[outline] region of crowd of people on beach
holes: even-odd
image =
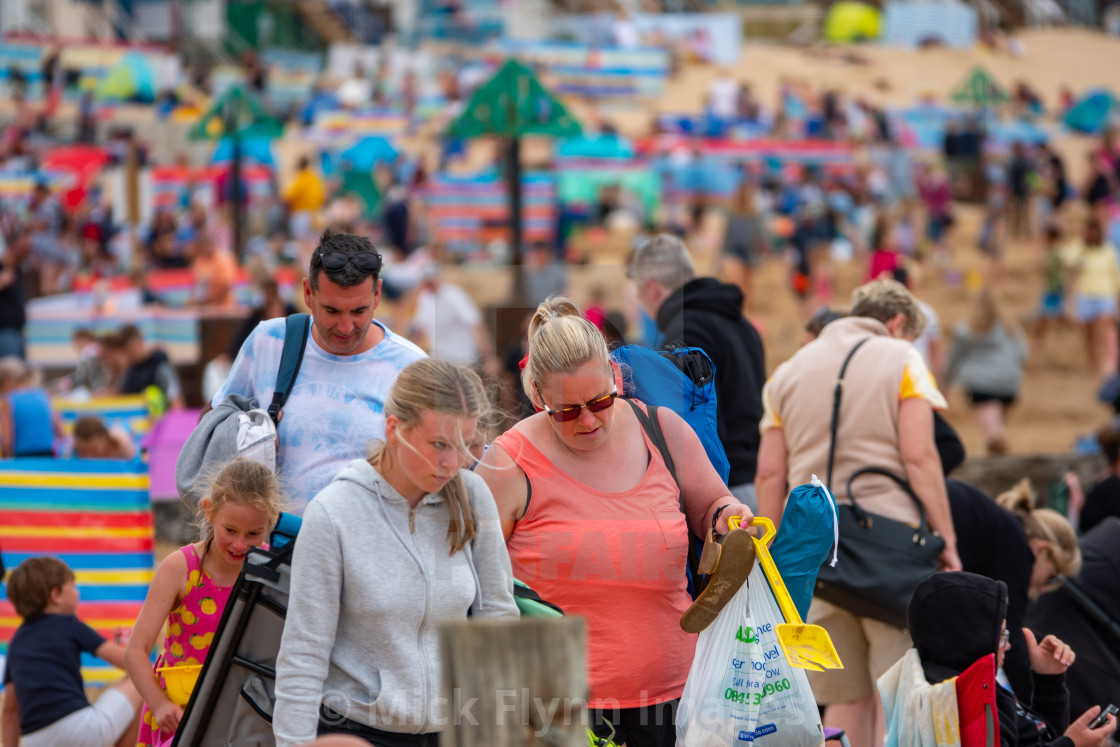
[[[300,745],[327,734],[348,734],[376,745],[435,744],[448,715],[440,694],[439,622],[476,617],[514,618],[513,577],[587,623],[591,729],[627,745],[672,745],[676,741],[675,713],[697,640],[678,623],[691,604],[685,573],[689,535],[728,534],[732,517],[781,519],[785,495],[807,473],[825,473],[826,412],[834,363],[853,356],[834,483],[839,501],[852,489],[846,477],[869,460],[905,476],[945,544],[939,573],[916,590],[908,631],[816,599],[808,619],[827,628],[846,666],[809,679],[827,725],[844,729],[853,744],[879,744],[887,731],[875,684],[914,648],[930,683],[952,676],[985,652],[998,656],[1008,680],[999,708],[1006,744],[1104,745],[1115,728],[1114,717],[1090,727],[1100,708],[1071,713],[1064,675],[1079,644],[1030,627],[1030,604],[1060,576],[1076,576],[1082,561],[1076,533],[1065,515],[1035,506],[1029,484],[993,500],[970,486],[944,478],[964,451],[936,412],[946,404],[916,346],[926,321],[916,299],[897,280],[875,280],[857,289],[848,315],[830,321],[765,383],[755,376],[759,440],[737,445],[738,427],[725,429],[729,458],[755,465],[741,485],[729,487],[715,470],[695,432],[673,410],[621,399],[628,373],[613,362],[605,333],[570,299],[554,295],[540,304],[528,327],[521,386],[536,412],[499,435],[480,374],[464,365],[431,357],[374,318],[382,290],[380,256],[367,238],[327,231],[312,257],[305,289],[312,316],[300,376],[304,377],[280,416],[276,475],[257,462],[237,458],[219,470],[198,506],[204,538],[170,554],[159,567],[126,646],[106,641],[79,621],[73,572],[57,559],[28,559],[12,572],[6,586],[24,621],[8,649],[4,738],[31,744],[124,742],[166,744],[184,713],[163,690],[162,667],[203,663],[248,548],[264,543],[281,509],[303,514],[292,566],[291,598],[278,660],[273,726],[278,745]],[[736,287],[695,276],[687,246],[665,233],[638,247],[629,270],[658,325],[665,325],[671,298],[697,284],[742,300]],[[283,346],[285,320],[265,320],[250,333],[212,404],[217,409],[231,394],[270,401]],[[124,664],[129,678],[88,706],[77,673],[77,650]],[[913,507],[897,487],[867,479],[859,501],[872,511],[909,522]],[[709,345],[715,358],[762,353],[730,334]],[[959,650],[931,618],[973,631],[970,646]],[[668,455],[655,445],[645,423],[658,419]],[[1102,682],[1082,683],[1097,700],[1108,699]],[[155,671],[148,657],[166,628]],[[1102,531],[1117,531],[1118,519],[1104,520]],[[750,328],[738,305],[736,326]],[[650,645],[635,650],[634,634]]]
[[[790,490],[826,473],[835,499],[911,525],[923,514],[945,543],[937,571],[915,588],[905,629],[816,598],[806,621],[826,628],[846,666],[808,679],[826,727],[841,729],[853,745],[881,745],[909,727],[889,705],[918,683],[940,684],[990,654],[1003,672],[997,696],[1001,744],[1104,747],[1117,727],[1102,707],[1120,698],[1120,653],[1101,624],[1069,628],[1077,608],[1057,587],[1118,563],[1120,516],[1120,423],[1107,424],[1096,435],[1109,472],[1087,492],[1071,477],[1067,512],[1041,507],[1043,486],[1021,483],[994,497],[949,476],[964,459],[963,443],[942,415],[950,386],[964,389],[989,454],[1008,451],[1006,416],[1020,394],[1025,360],[1063,323],[1081,325],[1089,368],[1119,412],[1120,148],[1107,133],[1092,151],[1087,180],[1074,186],[1056,149],[1017,143],[1003,154],[972,153],[955,137],[940,155],[916,155],[882,111],[864,101],[789,83],[770,113],[746,86],[718,75],[709,91],[709,111],[799,138],[813,119],[822,139],[857,144],[855,168],[742,168],[728,200],[667,189],[654,214],[622,187],[609,184],[577,222],[603,230],[639,226],[626,267],[631,308],[611,309],[600,295],[575,300],[565,270],[574,256],[566,229],[526,250],[523,286],[531,311],[509,349],[499,349],[471,297],[441,275],[454,258],[431,235],[422,198],[429,159],[413,155],[377,167],[357,185],[326,180],[305,156],[286,183],[249,211],[249,239],[237,257],[229,185],[219,188],[217,212],[191,191],[143,228],[117,224],[107,196],[93,188],[68,208],[47,183],[37,184],[28,204],[0,210],[0,455],[14,457],[137,458],[133,436],[93,417],[78,421],[67,441],[50,396],[146,395],[156,413],[199,399],[213,413],[238,396],[267,407],[278,387],[288,317],[302,307],[310,313],[298,381],[277,418],[276,473],[248,458],[231,458],[208,476],[197,507],[201,536],[161,562],[130,634],[110,642],[82,622],[74,571],[57,558],[31,558],[8,570],[5,593],[23,621],[6,649],[2,730],[4,745],[169,745],[183,717],[159,670],[204,663],[248,551],[266,543],[281,511],[303,517],[292,561],[291,597],[277,662],[273,734],[284,747],[349,736],[377,746],[436,745],[447,720],[437,626],[470,618],[515,618],[514,578],[587,624],[588,722],[595,739],[638,747],[675,744],[677,710],[698,640],[679,625],[693,601],[686,572],[691,537],[724,536],[759,515],[779,525]],[[220,385],[186,393],[168,356],[130,324],[108,335],[75,329],[73,373],[44,384],[26,360],[27,302],[96,279],[127,276],[144,303],[166,303],[147,283],[152,272],[179,269],[191,273],[190,305],[234,309],[239,271],[253,274],[260,302],[213,369]],[[657,349],[679,343],[703,349],[714,365],[719,407],[716,429],[729,471],[722,476],[681,414],[627,397],[633,375],[611,352],[633,339]],[[988,263],[967,319],[946,332],[920,288],[934,276],[953,283],[963,242],[951,175],[971,156],[987,188],[976,246]],[[805,344],[786,361],[767,363],[754,305],[759,266],[781,261],[805,329]],[[1030,336],[1002,301],[1008,247],[1037,242],[1043,292]],[[41,157],[35,135],[52,124],[24,101],[0,144],[0,169]],[[125,669],[127,678],[88,702],[78,667],[83,652]],[[839,301],[838,267],[867,266],[849,302]],[[703,156],[687,142],[668,155],[675,167],[702,166]],[[1111,652],[1104,675],[1076,655],[1083,650]],[[696,261],[706,243],[720,255],[712,277]],[[900,475],[904,485],[880,475],[851,476],[870,465]],[[832,385],[847,370],[842,408]],[[394,304],[391,324],[377,318],[385,300]],[[279,269],[295,269],[296,284],[281,285]],[[1117,598],[1114,571],[1103,596]]]

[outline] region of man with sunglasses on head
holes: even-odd
[[[349,461],[365,458],[367,442],[384,438],[384,401],[401,370],[426,354],[415,345],[373,318],[381,295],[381,257],[366,237],[326,230],[310,260],[309,275],[303,282],[304,298],[312,316],[303,359],[289,397],[282,410],[278,430],[277,469],[289,486],[294,512],[301,514],[304,507]],[[283,317],[262,322],[257,326],[241,348],[228,377],[210,403],[216,408],[229,394],[239,394],[267,404],[273,397],[284,342],[286,321]]]

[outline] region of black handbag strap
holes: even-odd
[[[868,474],[875,474],[892,479],[913,501],[918,509],[920,517],[919,529],[928,533],[926,512],[922,503],[907,481],[889,470],[880,467],[868,466],[855,471],[849,478],[845,489],[852,506],[853,512],[858,522],[864,524],[867,514],[858,504],[852,490],[852,485],[856,478]],[[832,490],[832,481],[839,417],[843,388],[843,382],[846,370],[853,356],[872,337],[868,336],[858,341],[847,354],[840,369],[834,388],[833,406],[830,427],[830,438],[826,485]]]
[[[849,364],[855,353],[872,338],[870,336],[862,339],[855,344],[848,353],[843,362],[835,383],[830,428],[830,439],[826,477],[826,485],[832,490],[832,482],[838,422],[843,390],[843,381]]]
[[[852,484],[857,478],[866,474],[875,474],[889,478],[897,484],[914,502],[918,509],[920,517],[919,530],[923,532],[929,532],[925,509],[923,505],[911,486],[907,481],[891,471],[881,467],[869,466],[857,470],[850,476],[846,486],[846,491],[853,507],[857,520],[862,523],[866,514],[857,504],[852,490]]]

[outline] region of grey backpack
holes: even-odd
[[[239,457],[251,458],[276,471],[277,426],[280,412],[294,385],[303,357],[310,321],[309,314],[294,314],[287,317],[284,343],[275,391],[267,410],[262,409],[255,398],[231,393],[216,407],[205,414],[188,438],[177,459],[175,475],[176,486],[181,498],[191,504],[197,503],[203,496],[206,482],[225,464]]]

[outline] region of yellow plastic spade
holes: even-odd
[[[784,618],[786,622],[778,625],[776,630],[779,642],[791,666],[818,671],[826,669],[842,669],[843,665],[827,631],[821,626],[804,623],[794,604],[771,556],[768,547],[776,532],[772,521],[764,517],[754,517],[750,526],[764,527],[765,532],[761,538],[753,537],[757,559],[760,563]],[[729,517],[729,529],[739,528],[739,517]]]

